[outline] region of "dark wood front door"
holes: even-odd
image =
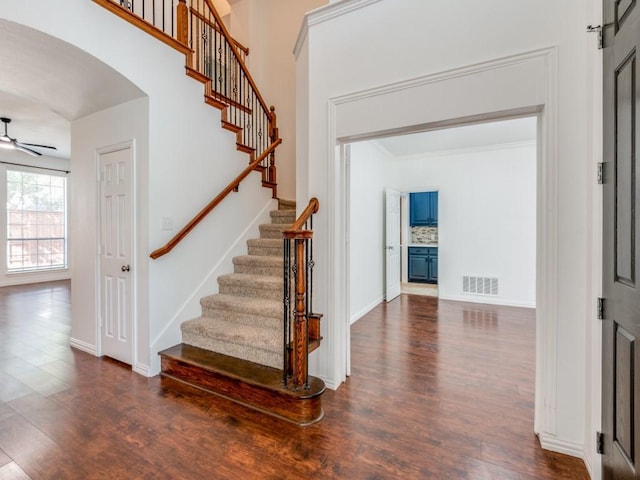
[[[604,14],[604,153],[605,171],[603,223],[603,287],[605,302],[605,319],[603,325],[603,419],[604,449],[603,466],[605,479],[640,479],[639,463],[640,447],[640,385],[636,373],[640,375],[640,314],[639,265],[637,259],[640,204],[636,164],[638,131],[639,127],[636,116],[639,94],[638,55],[640,51],[640,8],[635,0],[603,0]]]

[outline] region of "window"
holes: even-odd
[[[66,177],[23,171],[7,170],[7,273],[60,269],[67,267],[66,222]]]

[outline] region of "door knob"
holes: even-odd
[[[124,272],[129,272],[130,270],[130,266],[128,265],[124,265],[121,267],[121,271]]]

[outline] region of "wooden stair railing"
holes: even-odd
[[[246,65],[245,60],[250,51],[231,36],[218,13],[210,0],[176,0],[92,0],[98,4],[185,54],[187,74],[205,84],[205,102],[222,110],[222,126],[236,134],[237,149],[250,155],[249,166],[167,244],[151,253],[151,258],[157,258],[167,253],[203,219],[229,193],[238,188],[238,184],[253,170],[261,171],[263,187],[271,188],[273,198],[277,198],[275,149],[282,141],[279,136],[275,106],[268,107]]]
[[[118,16],[186,55],[191,52],[186,42],[180,40],[179,30],[182,26],[177,20],[176,13],[178,9],[177,3],[185,0],[154,0],[148,9],[148,3],[143,0],[92,0],[97,4],[103,7]]]
[[[138,0],[92,0],[115,14],[146,31],[155,37],[182,52],[189,53],[188,38],[188,8],[185,0]],[[245,46],[233,37],[232,41],[238,49],[243,61],[245,61],[250,52],[249,48]]]
[[[156,259],[168,253],[202,221],[227,195],[233,191],[237,191],[241,182],[254,170],[258,168],[260,164],[283,140],[277,139],[263,152],[261,156],[254,160],[236,177],[210,202],[170,240],[163,246],[153,251],[150,255],[151,259]]]
[[[191,0],[188,23],[189,27],[188,43],[192,51],[187,57],[187,73],[205,83],[207,96],[212,103],[218,102],[226,106],[223,121],[238,127],[237,136],[238,148],[249,153],[254,152],[257,157],[279,136],[276,121],[275,108],[267,105],[245,63],[243,58],[245,52],[231,36],[215,8],[210,0]],[[266,173],[265,182],[275,182],[275,160],[273,155],[261,164]]]
[[[284,293],[283,297],[284,315],[284,334],[283,345],[284,352],[283,383],[284,387],[296,390],[309,388],[308,358],[312,345],[317,346],[320,340],[320,332],[319,323],[321,315],[313,313],[312,303],[313,295],[313,271],[314,267],[313,250],[313,215],[319,210],[319,203],[317,198],[312,198],[304,210],[291,227],[283,232],[284,244]]]
[[[185,0],[93,0],[93,1],[185,54],[187,74],[205,84],[207,102],[223,110],[223,122],[236,127],[238,149],[252,155],[252,159],[261,155],[279,135],[276,123],[275,107],[267,105],[245,63],[249,50],[230,35],[220,16],[210,0],[189,0],[190,4]],[[275,184],[275,152],[269,158],[265,158],[261,165],[265,184]]]

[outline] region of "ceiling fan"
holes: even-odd
[[[44,148],[56,150],[58,149],[53,146],[19,142],[14,138],[9,137],[8,132],[8,125],[12,120],[4,117],[0,117],[0,121],[4,124],[4,135],[0,135],[0,148],[16,150],[35,156],[41,156],[42,154],[28,147]]]

